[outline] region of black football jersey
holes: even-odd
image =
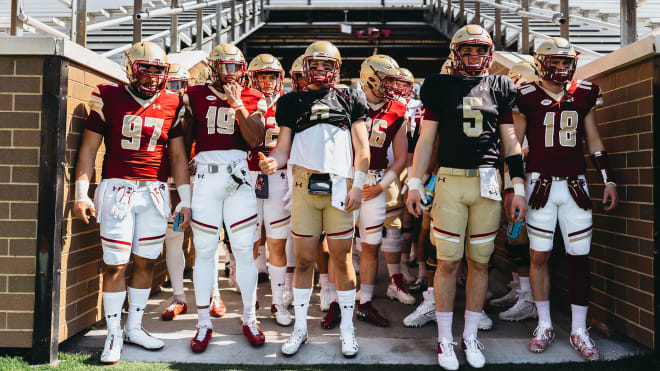
[[[315,125],[324,123],[333,125],[350,130],[351,125],[358,120],[366,120],[368,116],[368,109],[364,92],[349,88],[341,88],[337,90],[328,88],[323,89],[291,92],[279,98],[276,108],[276,120],[279,125],[290,127],[295,134]]]
[[[491,75],[476,79],[466,79],[458,76],[435,74],[426,78],[420,90],[420,96],[426,110],[424,118],[438,122],[439,149],[438,154],[438,166],[467,169],[483,167],[496,167],[499,161],[499,132],[500,116],[511,110],[515,103],[517,91],[515,85],[509,77],[502,75]]]

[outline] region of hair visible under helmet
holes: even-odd
[[[125,54],[125,69],[127,77],[133,87],[141,94],[148,96],[153,96],[165,88],[170,66],[167,62],[167,57],[165,51],[159,46],[153,42],[143,41],[134,44]],[[156,66],[162,70],[157,73],[147,71],[150,66]],[[143,80],[142,84],[139,80]]]
[[[491,37],[487,31],[479,25],[471,24],[462,27],[453,36],[450,43],[450,48],[452,63],[452,68],[454,73],[463,71],[464,75],[477,77],[485,75],[488,71],[493,62],[494,45]],[[482,46],[486,49],[485,53],[469,57],[472,58],[478,57],[481,60],[476,64],[465,63],[460,52],[460,48],[467,45],[476,46]]]
[[[329,42],[325,41],[317,41],[308,46],[303,55],[303,71],[305,79],[309,84],[313,84],[319,86],[326,86],[330,87],[334,85],[336,77],[339,73],[341,65],[341,56],[339,51],[336,46]],[[332,68],[329,70],[319,71],[321,70],[312,70],[310,63],[314,60],[322,60],[332,62]]]

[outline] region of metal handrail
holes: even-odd
[[[33,27],[41,31],[52,35],[61,38],[70,39],[69,36],[63,33],[52,27],[47,25],[40,21],[21,12],[17,17],[20,21]]]
[[[504,10],[516,14],[520,15],[522,17],[537,19],[547,21],[552,23],[561,24],[565,22],[565,19],[563,18],[561,13],[555,13],[551,16],[541,14],[533,12],[526,11],[520,6],[515,7],[504,5],[503,3],[499,4],[492,1],[486,0],[474,0],[482,4],[490,6],[494,8]]]
[[[180,4],[176,7],[165,7],[153,10],[148,10],[135,14],[135,18],[143,20],[161,16],[165,16],[169,15],[178,14],[182,12],[187,11],[195,10],[219,4],[226,2],[230,2],[230,0],[204,0],[203,2],[197,3],[196,1],[192,1]]]

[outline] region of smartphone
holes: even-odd
[[[178,232],[184,232],[184,230],[179,228],[179,226],[183,221],[184,217],[182,213],[180,212],[176,214],[176,215],[173,222],[173,231]]]

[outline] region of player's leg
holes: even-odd
[[[168,226],[165,237],[166,263],[169,279],[171,283],[173,291],[173,297],[171,305],[167,307],[161,315],[161,319],[166,321],[175,319],[178,314],[187,312],[187,303],[184,291],[183,278],[185,267],[185,255],[183,251],[184,232],[175,232],[173,229],[173,217],[168,218]]]
[[[287,309],[293,302],[293,278],[296,261],[293,241],[293,237],[290,233],[287,237],[285,245],[286,257],[287,262],[286,266],[285,283],[285,290],[283,296],[283,304]]]
[[[437,252],[431,232],[427,232],[426,237],[421,241],[424,243],[426,260],[425,264],[427,275],[425,279],[428,285],[422,293],[423,300],[413,312],[404,318],[403,323],[405,327],[420,327],[431,321],[436,321],[435,310],[434,285],[434,279],[437,266]],[[430,214],[424,214],[422,225],[427,231],[431,230],[432,226]]]
[[[500,313],[499,318],[503,320],[512,321],[520,321],[525,319],[538,317],[535,302],[531,290],[529,273],[530,255],[529,242],[526,225],[524,223],[520,232],[520,236],[516,239],[507,238],[506,249],[507,247],[507,255],[514,263],[517,270],[513,272],[514,280],[510,283],[511,291],[501,298],[492,300],[490,305],[501,306],[511,305],[507,310]]]
[[[327,241],[323,235],[318,244],[316,262],[316,266],[319,274],[320,294],[319,292],[320,300],[320,308],[322,312],[328,312],[331,303],[330,298],[331,294],[330,292],[329,269],[329,262],[330,260]]]

